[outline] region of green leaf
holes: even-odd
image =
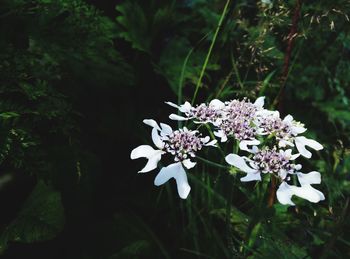
[[[185,60],[188,54],[193,48],[190,44],[188,40],[184,38],[173,38],[164,49],[161,56],[159,63],[158,71],[164,75],[168,81],[173,91],[177,94],[178,92],[179,82],[184,63]],[[192,52],[184,69],[183,82],[183,87],[188,83],[194,85],[196,84],[205,58],[206,53],[200,50],[196,50]],[[219,70],[220,66],[212,61],[207,67],[207,71],[214,71]]]
[[[10,111],[8,112],[1,112],[0,115],[1,118],[6,119],[17,117],[19,116],[19,114],[15,112]]]
[[[0,253],[4,252],[8,245],[8,242],[15,241],[15,242],[30,243],[49,240],[54,238],[63,228],[65,220],[64,213],[64,209],[61,202],[61,195],[50,186],[46,185],[43,181],[39,181],[29,197],[24,204],[16,219],[13,221],[5,228],[0,237]]]
[[[292,259],[305,258],[309,258],[305,248],[294,243],[288,240],[284,240],[279,237],[262,236],[259,238],[261,243],[257,251],[251,258],[279,258]]]
[[[145,250],[149,250],[151,246],[150,242],[146,240],[138,240],[134,242],[125,247],[119,252],[111,256],[109,259],[126,258],[138,258],[143,255],[145,254]]]
[[[149,27],[146,15],[140,5],[136,3],[131,2],[127,2],[116,6],[116,10],[121,13],[116,19],[117,23],[118,23],[122,30],[119,34],[119,36],[132,44],[132,47],[138,50],[148,52],[151,44],[151,39],[148,34]]]

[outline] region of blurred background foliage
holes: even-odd
[[[0,5],[0,137],[0,252],[2,258],[111,258],[309,258],[350,258],[350,252],[350,176],[350,111],[349,107],[350,89],[350,4],[348,0],[293,1],[271,0],[254,1],[194,0],[101,1],[85,0],[1,0]],[[189,174],[192,191],[187,201],[179,199],[174,185],[170,183],[160,188],[153,186],[154,172],[141,175],[136,174],[144,161],[130,161],[129,154],[133,147],[150,141],[148,129],[142,125],[142,118],[152,118],[165,122],[171,110],[163,101],[181,102],[192,99],[196,85],[200,87],[196,102],[204,102],[216,97],[222,100],[247,97],[253,100],[258,96],[265,95],[267,107],[277,108],[284,114],[291,113],[296,119],[306,123],[309,133],[326,147],[309,161],[302,161],[305,171],[319,170],[323,180],[320,188],[326,195],[325,201],[315,205],[296,198],[297,207],[287,207],[276,203],[271,207],[267,206],[269,182],[254,184],[239,182],[240,173],[215,166],[224,164],[223,157],[215,153],[201,154],[213,162],[204,161]],[[198,80],[206,57],[208,62],[200,85]],[[207,52],[214,39],[213,51]],[[227,12],[222,13],[227,3]]]

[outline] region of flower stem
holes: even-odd
[[[230,168],[230,167],[219,164],[203,158],[197,155],[196,158],[208,164],[209,165],[220,168],[229,170]]]
[[[205,124],[206,127],[208,131],[211,138],[214,139],[215,139],[215,136],[212,130],[208,124]],[[223,157],[224,158],[225,158],[225,154],[220,145],[217,143],[217,148],[218,148],[220,152]]]
[[[217,36],[220,29],[227,10],[230,2],[230,0],[227,0],[223,11],[222,13],[216,29],[210,46],[206,57],[204,63],[198,80],[196,86],[194,94],[192,100],[191,104],[193,105],[197,96],[199,88],[200,88],[203,76],[209,61],[209,59],[211,55],[212,50],[216,41]]]
[[[269,192],[268,202],[268,206],[270,209],[273,205],[275,200],[276,186],[276,179],[272,174],[271,177],[271,182]]]
[[[273,102],[273,106],[279,105],[278,106],[278,108],[281,113],[282,110],[282,100],[284,96],[284,93],[286,85],[287,78],[289,74],[290,70],[290,62],[292,54],[293,47],[294,45],[294,41],[297,36],[298,24],[301,13],[302,0],[297,0],[292,20],[292,25],[289,33],[287,39],[287,47],[284,59],[284,63],[282,72],[281,81],[281,86],[277,95],[274,101]]]
[[[186,67],[189,59],[194,50],[194,48],[192,48],[188,53],[185,59],[182,67],[181,72],[178,88],[178,97],[177,104],[180,105],[181,105],[182,101],[183,89],[183,85],[185,70]],[[181,128],[182,126],[182,121],[179,120],[178,123],[178,127]],[[178,115],[180,115],[180,110],[178,110]]]
[[[180,105],[182,104],[183,94],[183,86],[184,84],[186,67],[190,57],[197,47],[208,37],[209,33],[207,33],[207,34],[203,36],[193,48],[191,48],[186,57],[184,61],[182,66],[181,71],[178,88],[178,97],[177,104]],[[182,126],[182,121],[178,121],[178,127],[181,128]],[[178,109],[178,115],[182,114],[181,113]]]

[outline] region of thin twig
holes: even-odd
[[[292,20],[292,25],[289,33],[287,37],[287,46],[285,55],[284,59],[284,63],[282,71],[281,80],[281,86],[278,94],[274,101],[273,105],[275,106],[278,105],[278,109],[281,113],[282,109],[282,106],[284,94],[287,78],[289,73],[290,63],[292,52],[294,45],[294,41],[297,35],[298,28],[298,24],[300,16],[301,11],[302,1],[301,0],[297,0]]]
[[[290,62],[293,48],[294,44],[294,40],[297,36],[298,24],[300,16],[301,10],[302,0],[297,0],[292,20],[292,25],[289,33],[287,38],[288,42],[287,43],[287,47],[284,59],[284,64],[281,77],[281,84],[279,92],[273,103],[273,107],[274,106],[278,105],[278,109],[281,113],[283,109],[282,103],[283,105],[283,100],[286,83],[289,72],[290,66]],[[272,176],[271,181],[270,190],[268,200],[268,207],[272,207],[274,203],[275,199],[276,179]]]
[[[269,193],[268,202],[268,206],[269,208],[273,206],[275,200],[276,186],[276,178],[272,175],[271,174],[271,179]]]
[[[234,69],[234,67],[225,78],[224,82],[222,84],[219,89],[219,90],[216,95],[215,98],[218,98],[228,83],[230,79],[234,73],[235,72]]]

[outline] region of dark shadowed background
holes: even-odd
[[[0,250],[1,258],[210,258],[348,258],[350,254],[349,197],[350,69],[349,2],[344,0],[326,1],[292,1],[156,0],[151,1],[3,0],[0,4]],[[144,174],[137,174],[144,164],[144,160],[130,160],[130,152],[136,146],[150,143],[150,129],[141,122],[147,117],[176,126],[167,116],[174,110],[165,101],[191,100],[198,78],[226,2],[228,6],[204,75],[196,102],[205,102],[216,97],[224,101],[236,98],[266,96],[266,107],[279,109],[283,115],[290,113],[297,119],[305,123],[310,135],[326,146],[323,151],[313,155],[313,160],[302,160],[305,170],[318,170],[322,175],[321,188],[327,199],[317,205],[296,199],[297,207],[286,207],[277,203],[272,207],[267,206],[268,193],[253,184],[244,184],[222,169],[203,164],[190,174],[191,194],[187,200],[179,199],[173,180],[161,188],[152,185],[157,170]],[[224,163],[214,152],[206,156],[218,163]]]

